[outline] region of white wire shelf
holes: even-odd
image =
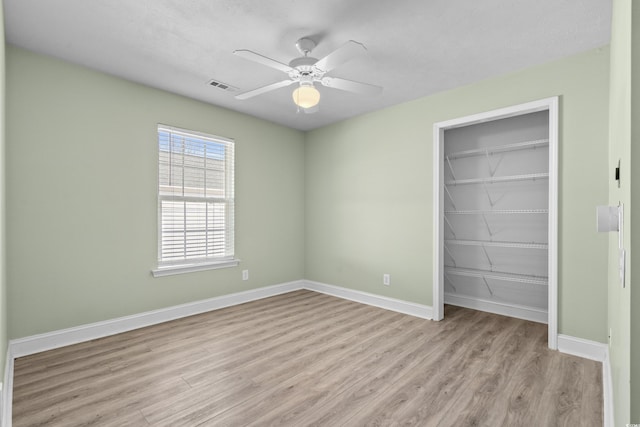
[[[542,139],[538,140],[535,140],[489,147],[454,152],[444,156],[450,159],[483,155],[490,155],[496,153],[512,151],[534,148],[542,146],[546,146],[550,143],[548,139]]]
[[[450,215],[485,215],[518,214],[548,214],[548,209],[520,209],[516,210],[445,210],[443,214]]]
[[[544,276],[538,276],[521,274],[497,272],[482,270],[445,266],[445,270],[447,274],[469,277],[481,278],[485,280],[490,279],[503,281],[523,283],[544,286],[548,286],[548,278]]]
[[[494,241],[470,240],[444,239],[446,244],[450,244],[466,246],[495,247],[508,248],[534,249],[538,249],[547,250],[549,245],[543,243],[529,242],[516,242]]]
[[[445,185],[450,186],[462,185],[471,184],[490,184],[504,182],[524,181],[529,180],[544,179],[548,179],[550,173],[535,173],[533,174],[528,174],[507,176],[489,177],[467,179],[455,180],[451,180],[445,181]]]

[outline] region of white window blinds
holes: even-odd
[[[233,140],[167,126],[158,125],[159,160],[159,181],[158,192],[159,214],[159,266],[164,266],[207,263],[230,260],[234,258],[234,144]]]

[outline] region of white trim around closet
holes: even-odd
[[[434,320],[442,320],[444,315],[444,260],[443,256],[444,222],[442,210],[444,203],[444,195],[442,189],[442,183],[444,179],[443,165],[444,141],[444,131],[450,129],[542,111],[549,111],[549,206],[548,255],[549,259],[548,272],[548,311],[547,316],[549,349],[558,349],[557,308],[557,299],[558,285],[557,281],[558,235],[558,129],[558,97],[548,98],[468,116],[440,122],[434,124],[433,133],[434,152],[433,161],[433,232],[434,236],[433,279],[433,299],[432,312]]]

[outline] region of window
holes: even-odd
[[[159,234],[158,239],[158,269],[153,271],[154,276],[238,265],[238,261],[234,259],[234,144],[233,140],[167,126],[158,125],[159,166],[158,195]]]

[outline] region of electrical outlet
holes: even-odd
[[[390,284],[390,275],[388,274],[383,274],[383,284],[387,286],[391,285]]]
[[[249,279],[249,270],[243,270],[242,273],[242,280],[245,281]]]

